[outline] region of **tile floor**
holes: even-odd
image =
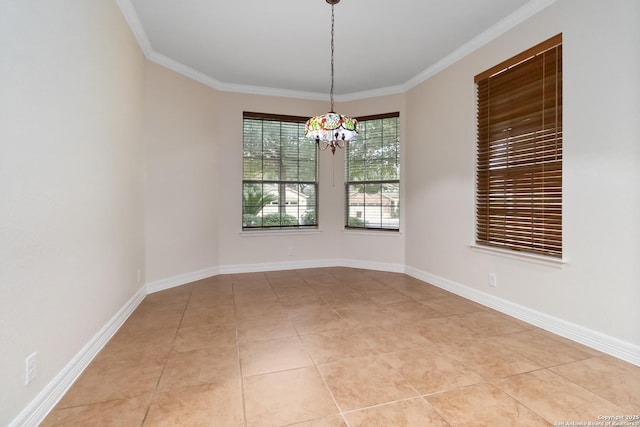
[[[640,415],[640,368],[557,336],[402,274],[343,268],[326,268],[219,276],[149,295],[89,366],[41,425],[46,426],[312,426],[316,427],[361,426],[550,426],[570,422],[599,422],[598,416]]]

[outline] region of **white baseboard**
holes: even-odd
[[[405,273],[411,276],[506,314],[556,334],[631,363],[640,367],[640,346],[635,345],[607,335],[537,311],[491,295],[453,281],[411,267],[405,266]]]
[[[271,263],[245,264],[240,264],[226,265],[218,267],[212,267],[151,282],[146,285],[146,289],[147,293],[152,293],[168,289],[195,281],[221,274],[232,274],[262,272],[314,268],[334,267],[336,266],[402,273],[405,269],[403,264],[384,263],[349,259],[325,259],[323,260],[309,260]]]
[[[401,264],[385,263],[368,261],[349,259],[342,259],[339,265],[345,267],[373,270],[400,273],[405,273],[405,266]]]
[[[312,260],[269,263],[247,264],[237,264],[206,268],[197,271],[174,276],[167,278],[147,283],[145,287],[147,294],[153,293],[179,286],[196,281],[222,274],[234,274],[285,270],[329,267],[341,265],[339,260]]]
[[[147,283],[145,286],[146,293],[148,294],[157,292],[186,284],[195,281],[200,280],[220,274],[220,267],[211,267],[209,268],[203,269],[192,272],[179,275]]]
[[[322,260],[310,260],[270,263],[248,264],[240,264],[221,266],[220,269],[220,274],[232,274],[256,272],[260,272],[297,269],[331,267],[340,265],[340,261],[335,259],[326,259]]]
[[[144,285],[137,293],[128,300],[125,304],[109,321],[52,380],[9,425],[9,427],[37,427],[55,406],[93,359],[117,331],[146,296]]]

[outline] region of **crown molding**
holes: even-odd
[[[147,58],[149,58],[153,52],[152,46],[140,21],[137,13],[130,0],[116,0],[119,7],[135,38],[139,46]]]
[[[384,96],[391,95],[401,94],[405,92],[404,85],[397,85],[383,88],[364,91],[350,93],[346,94],[336,95],[335,98],[337,102],[344,102],[364,99]]]
[[[531,1],[457,49],[430,67],[400,85],[338,95],[334,96],[337,102],[344,102],[404,93],[440,72],[541,11],[558,0],[531,0]],[[139,45],[147,59],[219,91],[323,101],[328,101],[328,95],[324,93],[309,92],[229,83],[223,82],[154,51],[135,10],[130,0],[116,0]]]
[[[483,46],[525,21],[557,1],[558,0],[532,0],[524,6],[517,10],[457,49],[430,67],[410,79],[402,85],[404,93],[405,92],[437,74],[473,52]]]

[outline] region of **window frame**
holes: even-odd
[[[400,184],[401,180],[400,169],[401,160],[400,155],[400,111],[380,114],[357,117],[360,135],[348,142],[345,152],[345,177],[344,222],[344,228],[349,231],[356,230],[400,232]],[[351,145],[356,142],[361,138],[362,128],[367,122],[379,120],[389,119],[392,118],[396,119],[395,134],[395,155],[396,179],[371,179],[354,180],[350,179],[351,161],[350,155]],[[393,185],[397,186],[397,204],[392,204],[386,208],[397,220],[397,226],[385,226],[383,222],[383,211],[385,207],[383,199],[384,193],[380,190],[380,200],[379,204],[368,205],[366,199],[366,191],[364,192],[362,210],[365,217],[361,226],[359,225],[354,225],[354,221],[350,221],[351,208],[356,205],[350,204],[350,188],[356,185],[365,185],[380,186],[382,191],[383,185]],[[373,226],[367,225],[366,218],[367,206],[380,207],[380,220],[379,225]],[[371,159],[364,156],[362,160],[364,162],[371,161]],[[385,138],[384,132],[380,137],[382,145]],[[380,160],[383,162],[385,159],[383,156]]]
[[[318,230],[319,226],[319,158],[315,142],[304,136],[304,125],[308,117],[243,111],[243,128],[242,181],[241,185],[242,201],[242,232],[253,232],[263,230],[277,231]],[[265,172],[263,167],[265,162],[264,143],[265,145],[264,135],[261,136],[262,140],[261,170],[261,178],[247,179],[247,145],[248,139],[246,134],[247,120],[261,121],[263,131],[265,122],[279,123],[281,127],[279,136],[280,146],[279,150],[282,150],[282,124],[297,124],[298,144],[298,153],[295,163],[300,174],[300,141],[307,141],[313,149],[313,157],[312,162],[315,169],[315,175],[313,180],[300,179],[299,174],[296,180],[283,179],[282,172],[283,157],[279,156],[280,163],[280,170],[277,179],[265,179]],[[259,186],[260,203],[261,207],[258,212],[262,212],[261,218],[264,218],[264,209],[277,207],[280,218],[280,224],[274,225],[264,225],[264,223],[251,225],[246,224],[246,208],[257,209],[257,205],[246,205],[245,192],[246,186]],[[301,205],[299,200],[295,203],[291,203],[287,198],[287,185],[311,185],[314,189],[312,193],[313,218],[314,222],[310,224],[302,224],[301,221],[307,212],[300,214],[299,209]],[[269,200],[264,204],[265,186],[278,186],[278,200]],[[283,223],[283,214],[290,215],[287,211],[294,208],[298,210],[297,219],[297,224],[291,224]],[[284,200],[283,207],[279,205]]]
[[[479,246],[526,255],[561,260],[563,255],[562,230],[562,33],[551,38],[475,76],[477,118],[475,212],[475,244]],[[539,100],[541,105],[535,109],[529,108]],[[535,72],[541,73],[541,77],[534,81]],[[491,99],[491,88],[496,95]],[[534,92],[531,88],[538,89],[542,92]]]

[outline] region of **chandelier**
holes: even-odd
[[[330,147],[333,155],[337,148],[344,148],[346,142],[357,136],[357,120],[334,112],[334,98],[333,94],[334,90],[334,6],[341,0],[326,0],[331,6],[331,75],[330,98],[330,112],[323,115],[313,117],[308,120],[305,125],[305,135],[310,138],[315,138],[317,144],[320,150],[325,150]]]

